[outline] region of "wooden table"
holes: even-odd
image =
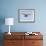
[[[25,35],[26,32],[11,32],[11,35],[8,35],[6,31],[4,34],[4,46],[43,46],[43,35],[39,32],[34,32],[32,33],[37,33],[39,35]]]

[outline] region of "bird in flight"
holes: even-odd
[[[32,14],[29,14],[23,13],[24,17],[27,17]]]

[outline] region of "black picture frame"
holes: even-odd
[[[35,9],[18,9],[18,22],[21,23],[34,23],[35,21]]]

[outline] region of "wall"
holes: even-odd
[[[46,1],[44,0],[18,0],[20,1],[16,0],[1,0],[1,15],[0,16],[8,17],[12,17],[15,18],[15,23],[13,27],[12,25],[11,31],[31,31],[29,32],[34,31],[39,31],[43,32],[46,31],[46,20],[45,22],[46,18],[46,5],[45,7]],[[18,9],[35,9],[35,23],[18,23]],[[8,31],[7,30],[8,27],[5,25],[3,25],[2,28],[2,32]],[[7,28],[6,29],[6,27],[7,27]]]
[[[32,32],[37,31],[39,31],[43,33],[43,35],[46,31],[46,0],[0,0],[0,5],[1,3],[0,8],[0,17],[6,17],[4,18],[8,17],[12,17],[15,18],[15,22],[14,26],[11,27],[11,31],[14,32],[14,31],[17,32],[27,32],[27,31],[31,32],[32,30]],[[18,23],[18,9],[35,9],[35,23]],[[1,32],[6,32],[7,31],[8,33],[8,26],[7,26],[4,24],[3,23],[0,27],[2,28],[0,28]],[[45,33],[45,35],[46,35],[46,34]]]

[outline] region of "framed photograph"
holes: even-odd
[[[23,23],[28,22],[26,23],[31,22],[35,22],[35,9],[19,9],[18,12],[18,21],[21,22],[25,22]]]

